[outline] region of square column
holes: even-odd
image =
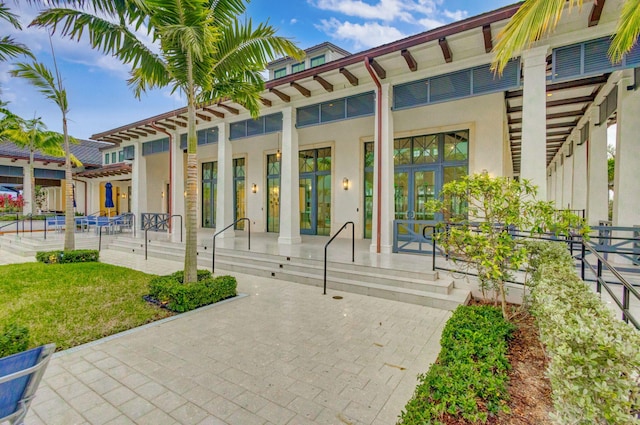
[[[296,118],[296,110],[292,107],[288,107],[283,110],[281,168],[280,209],[280,230],[278,243],[290,245],[301,243],[300,229],[299,180],[298,160],[299,154],[299,146],[297,129],[295,128]]]
[[[216,231],[219,231],[233,223],[234,219],[234,209],[235,205],[233,197],[233,170],[232,147],[231,142],[228,138],[229,134],[227,122],[219,125],[218,152],[218,164],[216,208]],[[219,238],[233,238],[235,235],[234,229],[232,227],[217,237]]]
[[[522,132],[521,150],[522,156],[520,178],[528,180],[538,188],[538,199],[547,201],[546,166],[546,59],[549,46],[541,46],[523,52],[522,56],[524,64],[523,69],[524,74],[523,91]]]
[[[35,189],[32,185],[32,181],[31,168],[28,164],[23,167],[23,198],[24,202],[23,209],[23,214],[28,214],[36,212],[36,206],[32,204],[32,194]]]
[[[171,191],[171,214],[182,216],[183,236],[186,232],[185,223],[186,218],[185,213],[185,183],[186,179],[185,172],[185,159],[183,151],[180,147],[180,137],[177,132],[173,134],[171,166],[171,174],[172,178],[170,183]],[[180,230],[181,220],[177,217],[171,220],[171,242],[180,242]]]
[[[142,147],[141,143],[137,143],[135,147],[135,152],[132,167],[132,198],[131,202],[132,212],[136,218],[136,226],[141,229],[142,223],[142,213],[147,212],[147,183],[146,160],[142,153]],[[142,232],[138,232],[137,234],[142,236]]]
[[[568,152],[565,153],[563,149],[559,152],[564,156],[563,177],[563,204],[557,206],[562,209],[572,209],[573,207],[572,199],[573,183],[573,163],[575,155],[567,157]]]
[[[377,252],[378,203],[380,203],[380,245],[381,253],[391,253],[393,246],[393,221],[395,217],[394,194],[394,177],[395,177],[393,156],[394,152],[394,128],[391,107],[392,100],[391,96],[392,88],[391,84],[381,84],[381,116],[377,116],[378,108],[376,108],[375,122],[381,121],[381,134],[378,134],[378,127],[376,123],[374,137],[375,142],[374,183],[374,192],[373,201],[374,209],[372,217],[372,243],[370,247],[370,252]],[[379,150],[381,154],[380,169],[378,169],[378,154]],[[382,186],[378,189],[378,177],[380,173]],[[377,149],[379,142],[381,149]]]
[[[604,221],[608,220],[608,182],[607,159],[607,126],[606,122],[596,125],[599,121],[599,108],[593,107],[591,113],[589,124],[589,138],[587,142],[587,199],[586,216],[588,224],[592,226],[598,225],[600,221]]]
[[[278,243],[289,245],[303,242],[300,236],[300,176],[298,172],[298,131],[295,126],[296,122],[296,112],[294,108],[288,107],[282,111],[282,155],[280,159],[280,235],[278,238]]]
[[[637,163],[640,156],[640,119],[640,90],[630,90],[626,89],[634,83],[632,77],[624,77],[618,83],[617,129],[615,163],[613,219],[613,225],[627,227],[640,225],[640,192],[638,188],[638,181],[640,181],[640,168]]]
[[[563,184],[563,175],[564,177],[563,165],[559,165],[561,160],[556,160],[554,165],[555,175],[555,191],[554,200],[557,208],[562,208],[563,202],[562,192]]]
[[[574,159],[573,182],[572,208],[580,210],[586,209],[587,201],[587,144],[578,145],[577,142],[574,142]]]

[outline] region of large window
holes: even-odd
[[[215,228],[216,214],[217,182],[217,162],[207,162],[202,164],[202,217],[202,227],[207,228]]]
[[[267,155],[267,232],[279,233],[280,229],[280,159],[277,154]]]
[[[233,159],[233,168],[234,190],[234,203],[235,207],[234,214],[234,221],[246,216],[245,201],[246,190],[245,175],[245,158]],[[245,222],[243,221],[236,224],[236,229],[243,230],[244,228]]]
[[[274,79],[281,78],[285,76],[286,76],[286,66],[285,68],[281,68],[274,71]]]
[[[317,56],[310,59],[310,66],[311,68],[322,65],[325,63],[325,55],[319,55],[321,56]]]
[[[344,98],[336,99],[326,102],[302,107],[297,109],[297,118],[296,127],[302,127],[322,123],[353,118],[370,115],[374,114],[374,92],[368,92],[361,94]]]
[[[299,151],[299,170],[300,174],[299,183],[300,205],[300,230],[302,234],[329,235],[331,228],[331,167],[332,163],[331,148],[324,148]]]
[[[366,142],[364,145],[364,206],[363,210],[364,214],[364,238],[372,238],[373,207],[374,179],[374,142]]]
[[[305,70],[305,63],[303,62],[299,62],[301,63],[293,64],[292,67],[292,73],[296,73]]]
[[[169,151],[169,138],[163,138],[158,140],[142,143],[142,155],[144,156],[157,153],[165,152]]]
[[[282,130],[282,112],[263,116],[254,119],[244,120],[230,124],[230,140],[277,132]]]
[[[217,126],[209,128],[200,130],[197,131],[197,146],[216,143],[218,143],[219,131]],[[187,141],[188,133],[180,134],[180,149],[187,149]]]

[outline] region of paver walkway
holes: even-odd
[[[417,375],[426,371],[437,356],[441,330],[450,312],[370,297],[333,291],[324,297],[320,289],[298,284],[237,274],[239,291],[249,296],[182,315],[175,319],[60,353],[51,362],[26,421],[26,425],[117,424],[344,424],[392,425],[415,389]],[[161,274],[181,269],[182,263],[151,259],[146,262],[137,256],[106,250],[100,255],[103,261]]]

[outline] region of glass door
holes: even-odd
[[[204,228],[215,228],[217,188],[217,162],[208,162],[202,164],[202,226]]]
[[[238,158],[233,160],[234,190],[234,202],[235,206],[234,213],[234,221],[246,216],[245,201],[245,158]],[[236,224],[235,229],[244,230],[245,222],[243,221]]]
[[[299,180],[300,200],[300,230],[302,234],[323,235],[329,235],[331,228],[331,148],[326,148],[300,151],[299,156],[299,164],[300,176]]]
[[[280,228],[280,165],[280,161],[276,154],[267,155],[267,198],[267,232],[279,232]]]
[[[399,220],[435,220],[435,214],[428,211],[427,206],[429,201],[436,199],[438,192],[437,188],[438,174],[436,169],[420,169],[412,168],[410,169],[396,169],[394,181],[395,189],[395,218]],[[420,225],[413,225],[414,232],[420,232]],[[406,230],[401,230],[400,234],[407,234]]]

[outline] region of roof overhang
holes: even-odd
[[[91,178],[96,178],[117,176],[121,175],[130,174],[132,170],[131,164],[122,163],[124,164],[118,164],[112,165],[90,170],[87,170],[76,174],[76,177]]]

